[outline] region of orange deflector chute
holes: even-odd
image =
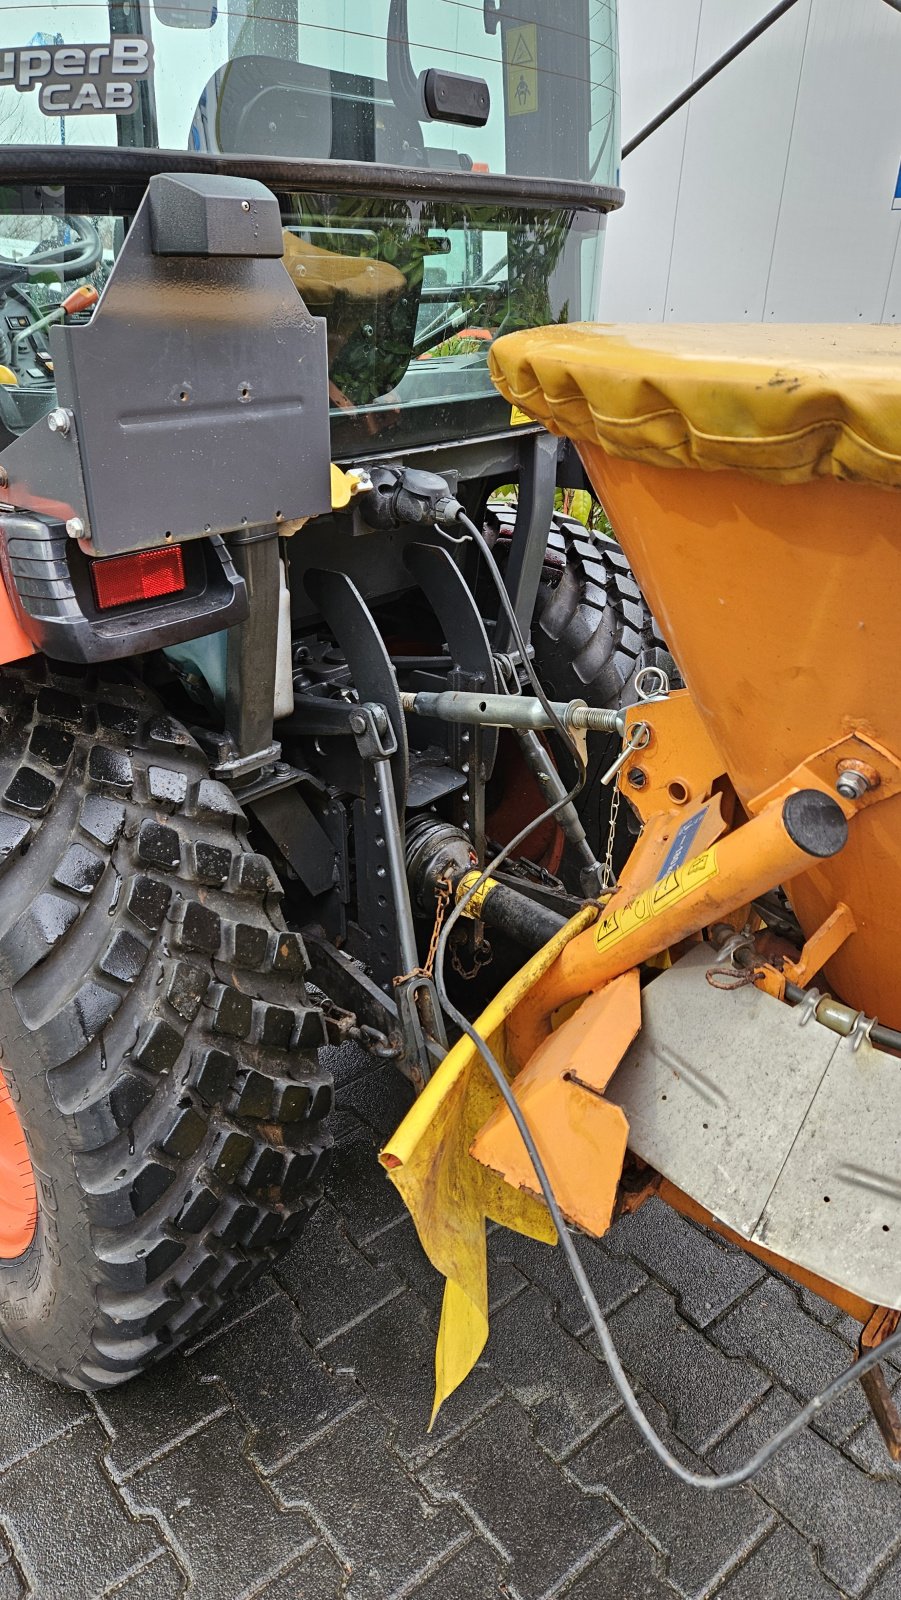
[[[565,1217],[596,1235],[603,1234],[611,1224],[626,1147],[629,1126],[622,1110],[602,1097],[609,1080],[639,1030],[641,1020],[639,974],[634,967],[588,998],[565,1024],[547,1036],[515,1080],[516,1098],[530,1128],[540,1130],[543,1158],[552,1187]],[[541,1197],[540,1183],[508,1107],[500,1104],[476,1135],[470,1153],[485,1166],[500,1173],[508,1184]]]

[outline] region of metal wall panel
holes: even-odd
[[[698,95],[691,104],[675,226],[666,316],[675,321],[759,320],[763,315],[767,279],[779,212],[782,183],[788,162],[796,96],[812,0],[802,0]],[[697,69],[704,70],[760,19],[762,0],[734,0],[726,7],[704,0]]]
[[[795,125],[765,308],[767,320],[881,321],[901,215],[891,209],[899,158],[899,83],[901,79],[901,15],[880,0],[815,0],[801,77]]]
[[[892,268],[890,273],[886,295],[881,317],[881,321],[888,324],[901,322],[901,210],[897,214],[899,222],[899,232],[897,236]]]
[[[663,318],[683,145],[688,118],[688,110],[680,112],[661,132],[624,163],[622,180],[627,189],[626,207],[608,219],[599,315],[605,320],[652,321]],[[624,76],[623,101],[624,142],[685,86],[694,75],[701,0],[620,0],[619,13],[621,70]]]
[[[733,320],[892,321],[901,319],[901,210],[891,210],[900,157],[897,106],[901,67],[901,15],[881,0],[799,0],[799,4],[622,165],[628,204],[609,223],[600,315],[609,320]],[[766,0],[620,0],[623,123],[627,138],[769,9]]]

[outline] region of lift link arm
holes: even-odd
[[[401,703],[406,713],[452,722],[472,723],[519,729],[550,729],[555,723],[535,696],[452,691],[430,692],[402,692]],[[568,702],[549,702],[558,717],[570,731],[625,734],[626,712],[589,707],[585,701],[579,699]]]
[[[418,1063],[422,1086],[431,1075],[433,1062],[446,1054],[447,1042],[433,981],[420,970],[399,818],[389,762],[397,747],[395,737],[384,708],[374,705],[364,705],[351,709],[348,721],[362,759],[373,766],[381,810],[395,906],[398,914],[398,946],[404,969],[402,976],[395,981],[395,996],[401,1023],[411,1060]]]

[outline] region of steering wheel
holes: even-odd
[[[0,271],[6,269],[13,270],[17,279],[38,277],[49,268],[55,268],[64,281],[88,275],[98,266],[102,258],[103,248],[100,235],[95,225],[87,217],[67,217],[63,219],[73,237],[64,245],[36,249],[29,255],[17,261],[0,255]]]

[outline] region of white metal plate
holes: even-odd
[[[705,977],[714,960],[710,945],[699,946],[642,991],[642,1029],[607,1088],[606,1097],[621,1105],[630,1123],[629,1148],[731,1227],[750,1239],[770,1196],[839,1039],[822,1026],[799,1027],[795,1013],[750,985],[727,991],[710,986]]]
[[[737,1233],[879,1305],[901,1308],[901,1062],[863,1041],[858,1048],[814,1020],[802,1025],[800,1013],[750,985],[727,991],[706,981],[713,962],[710,946],[698,946],[642,991],[642,1030],[608,1087],[607,1098],[620,1105],[630,1121],[629,1148]]]
[[[844,1264],[841,1281],[877,1304],[901,1308],[901,1060],[875,1049],[864,1039],[856,1051],[848,1039],[841,1039],[755,1232],[757,1240],[776,1252],[834,1280],[838,1261]]]

